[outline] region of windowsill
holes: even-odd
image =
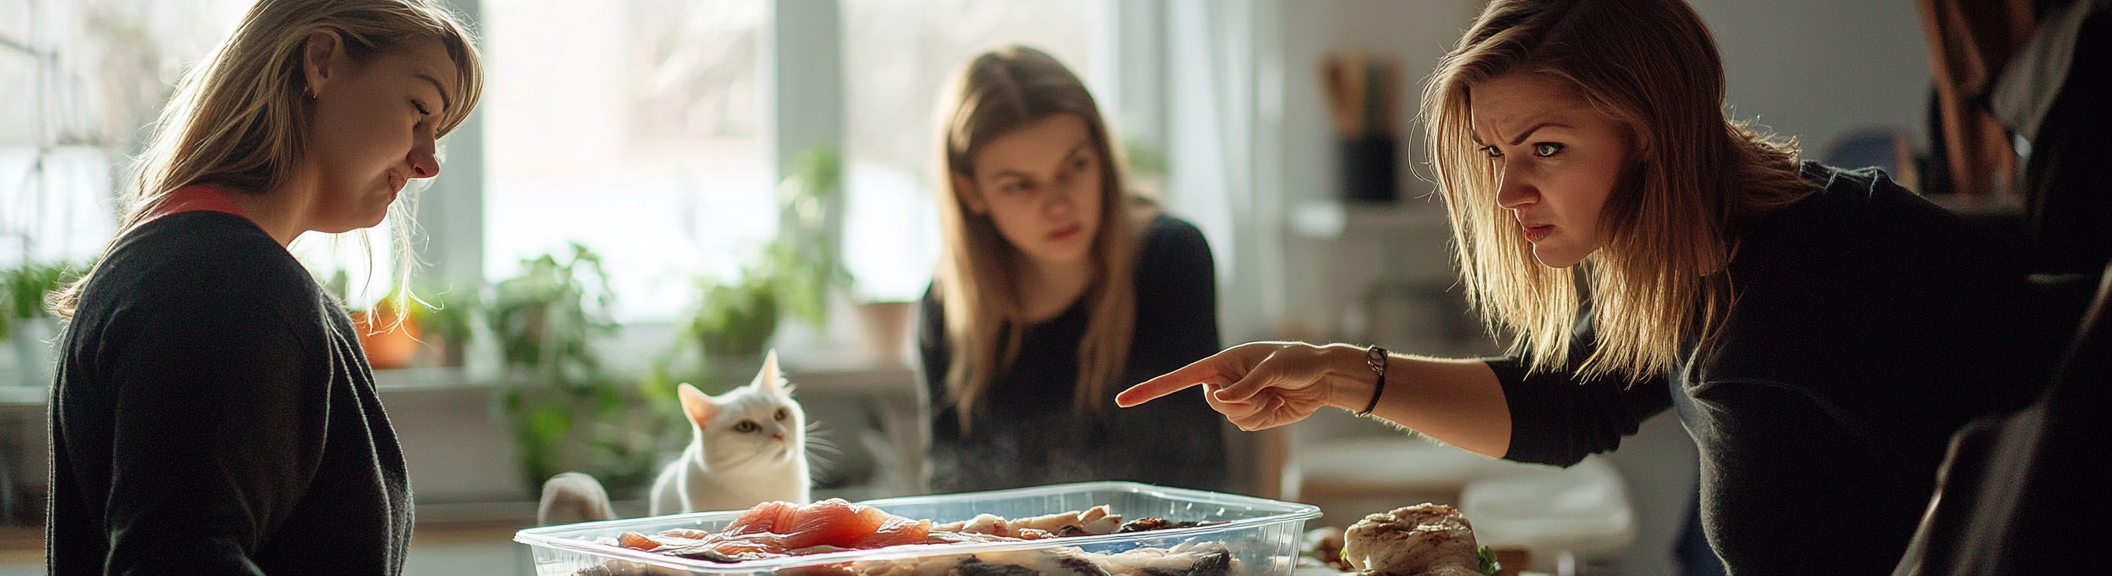
[[[1406,201],[1386,203],[1350,202],[1328,199],[1299,202],[1292,207],[1288,220],[1292,232],[1298,237],[1322,240],[1332,240],[1365,235],[1382,235],[1418,234],[1449,230],[1449,223],[1441,206],[1427,205]]]
[[[858,392],[910,382],[916,377],[916,368],[903,363],[879,363],[850,358],[805,358],[796,362],[787,360],[786,377],[807,391],[832,392]],[[377,389],[382,393],[460,390],[489,388],[496,379],[489,377],[470,377],[470,371],[462,367],[412,367],[408,368],[373,370]],[[29,386],[0,386],[0,407],[36,407],[46,405],[49,388]]]
[[[0,407],[19,406],[45,406],[49,391],[48,387],[13,385],[15,386],[0,386]]]
[[[888,364],[845,360],[826,362],[802,362],[785,366],[786,378],[797,385],[802,392],[861,392],[913,382],[916,377],[916,368],[900,363]],[[497,379],[489,377],[470,377],[470,371],[460,367],[415,367],[396,369],[378,369],[374,371],[377,390],[383,393],[463,390],[489,388]],[[0,389],[0,404],[43,405],[45,392],[40,389]]]

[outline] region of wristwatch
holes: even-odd
[[[1386,382],[1385,374],[1387,369],[1389,356],[1386,350],[1375,345],[1367,347],[1366,356],[1367,363],[1376,375],[1376,385],[1367,406],[1361,411],[1354,413],[1358,416],[1369,416],[1376,407],[1383,392]]]

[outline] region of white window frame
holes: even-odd
[[[769,0],[758,69],[767,123],[762,129],[773,172],[781,179],[796,154],[820,143],[844,149],[846,137],[842,12],[840,0]],[[1108,113],[1136,141],[1164,149],[1169,142],[1165,78],[1167,10],[1166,0],[1095,0],[1104,22],[1096,30],[1092,84]],[[445,170],[422,195],[414,217],[424,235],[415,251],[426,266],[417,272],[421,284],[483,287],[486,228],[484,114],[477,111],[445,139]],[[815,333],[789,321],[780,337],[794,339],[790,344],[839,348],[853,345],[849,327],[833,327],[826,333]],[[670,322],[627,323],[621,340],[641,343],[670,331]],[[482,0],[449,0],[481,33]],[[843,197],[839,194],[831,214],[841,214]],[[832,222],[840,242],[842,217]]]

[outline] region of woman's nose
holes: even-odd
[[[440,168],[436,155],[436,144],[431,138],[419,137],[419,143],[411,151],[407,157],[407,161],[410,165],[412,178],[432,178],[438,175]]]
[[[1043,195],[1043,209],[1045,213],[1054,216],[1065,215],[1074,208],[1077,194],[1086,193],[1075,185],[1066,183],[1062,185],[1047,187],[1048,193]]]
[[[1537,189],[1518,173],[1507,167],[1499,172],[1498,192],[1496,200],[1500,207],[1506,209],[1512,209],[1537,202],[1539,195]]]

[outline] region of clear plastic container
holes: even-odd
[[[515,540],[531,547],[536,574],[544,576],[639,574],[748,574],[784,576],[845,573],[828,567],[865,566],[887,561],[941,563],[976,555],[995,559],[1015,551],[1072,548],[1093,558],[1141,549],[1222,549],[1229,553],[1234,574],[1287,575],[1294,568],[1305,522],[1322,514],[1316,506],[1236,495],[1125,482],[1090,482],[986,492],[893,498],[861,502],[895,515],[941,523],[965,520],[981,514],[1020,518],[1088,509],[1104,504],[1126,521],[1155,517],[1177,522],[1221,521],[1226,523],[1195,527],[1018,542],[901,546],[732,563],[685,559],[595,543],[628,531],[652,535],[668,529],[683,528],[717,531],[732,523],[742,511],[705,512],[534,528],[518,532]]]

